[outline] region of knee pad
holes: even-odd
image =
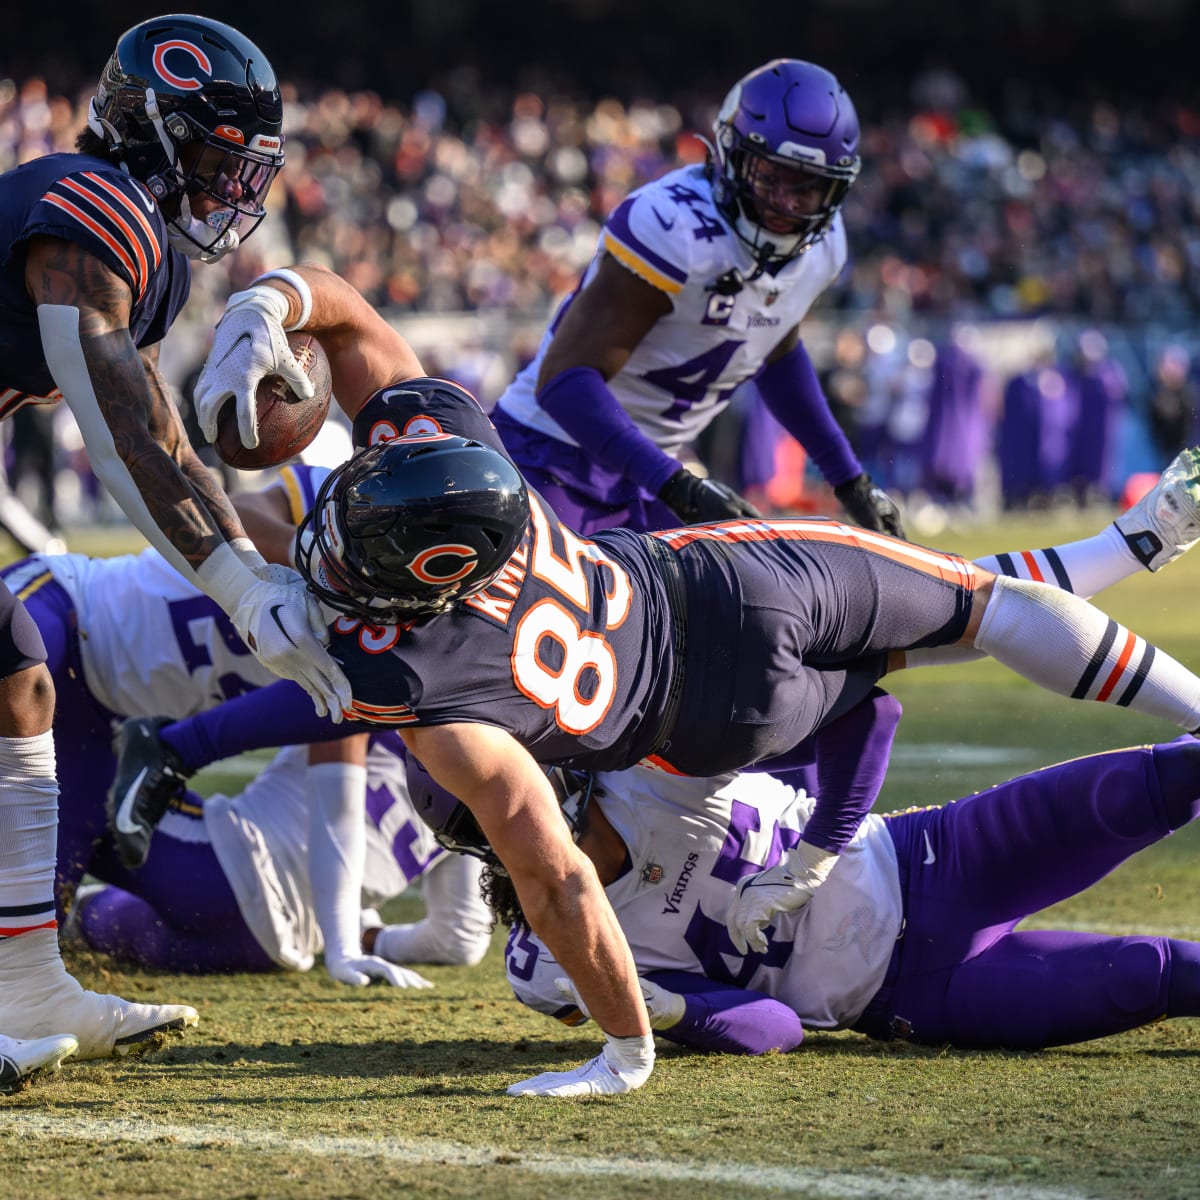
[[[1175,830],[1200,816],[1200,739],[1188,734],[1172,742],[1153,747],[1153,762],[1159,783],[1166,817],[1170,829]]]
[[[1134,1018],[1139,1023],[1144,1023],[1166,1014],[1167,990],[1166,964],[1169,958],[1165,937],[1130,937],[1121,939],[1111,954],[1110,969],[1104,978],[1104,998],[1116,1016]]]

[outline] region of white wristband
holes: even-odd
[[[301,302],[301,309],[299,317],[295,322],[283,326],[285,332],[302,329],[306,326],[311,316],[313,301],[311,290],[306,280],[298,273],[290,269],[283,268],[270,271],[258,277],[253,283],[258,284],[273,278],[280,279],[289,284],[297,293]]]
[[[202,589],[230,615],[234,616],[242,598],[248,589],[258,583],[258,579],[230,543],[223,543],[195,569],[196,578]]]

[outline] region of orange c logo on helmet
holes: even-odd
[[[204,85],[196,76],[183,76],[175,74],[166,65],[165,59],[168,52],[174,50],[184,52],[191,56],[201,71],[211,78],[212,70],[211,61],[201,48],[188,41],[176,39],[162,43],[155,48],[152,60],[155,71],[168,84],[183,90],[198,90]]]
[[[223,139],[243,145],[245,144],[245,139],[243,131],[234,126],[226,124],[220,124],[214,130],[214,135]]]
[[[468,576],[476,567],[478,560],[477,552],[469,546],[460,544],[443,544],[427,548],[414,557],[408,568],[413,575],[422,582],[434,585],[442,585],[454,583]],[[446,574],[436,573],[430,569],[431,562],[442,555],[464,560],[464,564],[458,569]]]

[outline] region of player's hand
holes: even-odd
[[[318,603],[298,573],[279,564],[267,564],[254,572],[258,581],[246,590],[230,614],[237,633],[259,660],[277,675],[297,682],[309,693],[319,716],[329,715],[337,723],[353,700],[350,685],[339,665],[331,658],[325,646],[330,637]]]
[[[887,493],[877,486],[867,474],[863,474],[835,488],[834,494],[854,523],[864,528],[888,534],[903,539],[905,535],[898,506]]]
[[[701,478],[685,468],[681,468],[663,486],[657,497],[686,524],[703,523],[761,516],[757,509],[728,486],[712,479]]]
[[[326,968],[330,976],[336,981],[353,986],[365,986],[375,979],[395,987],[421,989],[430,988],[434,985],[418,973],[374,955],[329,960],[326,956]]]
[[[235,398],[240,440],[249,449],[259,445],[256,391],[264,376],[280,375],[297,395],[307,399],[314,395],[314,386],[290,348],[283,325],[288,313],[288,299],[277,289],[258,284],[231,296],[215,332],[213,345],[194,388],[194,408],[203,435],[211,444],[217,440],[219,414],[227,399]]]
[[[639,983],[646,1006],[651,1028],[657,1030],[668,1029],[678,1023],[685,1013],[686,1003],[685,997],[640,977]],[[590,1013],[584,1004],[571,980],[565,976],[554,980],[556,990],[570,1003],[574,1004],[585,1018],[590,1019]]]
[[[618,1094],[634,1090],[642,1086],[652,1074],[655,1055],[653,1034],[617,1038],[605,1033],[606,1043],[600,1055],[579,1068],[564,1072],[547,1072],[509,1087],[506,1094],[513,1096],[541,1096],[562,1097]]]
[[[751,950],[764,953],[769,943],[764,930],[779,914],[797,911],[805,906],[833,868],[838,856],[802,841],[774,867],[744,876],[738,883],[726,917],[727,930],[738,954],[745,955]]]
[[[672,1028],[684,1017],[686,1009],[686,997],[645,979],[639,979],[640,986],[645,1001],[650,1025],[653,1030],[661,1031]]]

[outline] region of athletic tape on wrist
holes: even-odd
[[[281,279],[292,287],[300,297],[301,307],[299,318],[294,322],[283,326],[285,333],[304,328],[311,316],[313,301],[311,290],[305,279],[295,271],[285,268],[280,268],[265,273],[254,280],[255,285],[273,278]]]

